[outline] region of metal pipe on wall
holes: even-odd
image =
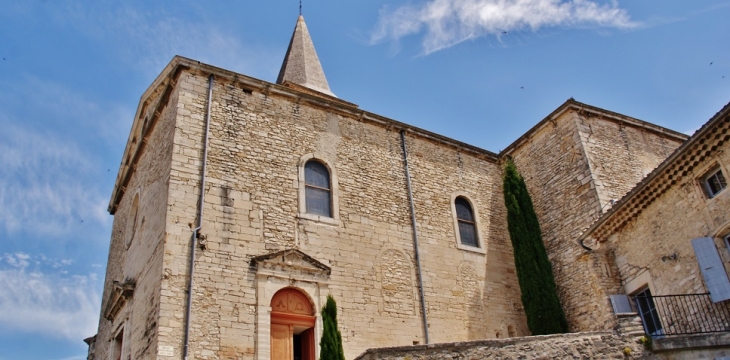
[[[198,220],[196,228],[192,231],[190,246],[190,269],[188,287],[188,296],[186,308],[184,335],[183,360],[188,360],[189,340],[193,291],[193,279],[194,271],[196,246],[203,220],[204,201],[206,177],[207,161],[209,134],[211,106],[214,77],[211,73],[209,77],[209,85],[207,97],[207,106],[205,116],[205,125],[203,151],[199,202],[198,215]]]
[[[417,271],[420,293],[420,300],[425,341],[426,345],[430,343],[429,338],[427,314],[426,313],[425,294],[424,290],[421,265],[417,229],[416,216],[409,170],[408,156],[405,138],[405,130],[401,130],[400,134],[402,146],[404,166],[411,213],[411,218],[413,229],[414,248]]]

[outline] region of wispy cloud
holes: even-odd
[[[21,128],[4,121],[0,121],[3,127],[0,137],[0,175],[0,228],[12,233],[22,231],[33,234],[48,235],[58,235],[67,233],[72,229],[72,225],[86,221],[104,224],[109,221],[109,216],[105,213],[106,197],[101,195],[99,189],[88,182],[88,173],[94,168],[99,168],[94,159],[80,149],[72,142],[67,141],[56,135],[46,134]]]
[[[595,1],[585,0],[432,0],[422,5],[406,5],[394,9],[386,8],[381,9],[378,23],[371,37],[371,44],[387,40],[397,41],[406,36],[420,33],[426,29],[422,44],[424,53],[428,54],[454,45],[469,39],[492,35],[499,37],[506,32],[525,30],[535,31],[548,27],[578,27],[593,26],[624,29],[636,27],[637,23],[631,20],[627,11],[620,8],[615,0],[602,4]]]
[[[123,147],[126,138],[119,135],[126,133],[131,125],[134,114],[134,104],[123,105],[90,98],[90,94],[71,88],[67,85],[25,74],[17,83],[0,86],[0,106],[8,111],[0,115],[0,123],[18,124],[18,127],[29,128],[33,125],[58,133],[64,133],[64,142],[68,143],[69,139],[74,140],[82,135],[90,133],[94,135],[83,139],[87,141],[100,141],[102,146]],[[27,104],[35,104],[30,109]]]
[[[108,194],[100,179],[113,169],[112,164],[104,164],[103,156],[113,148],[121,148],[124,140],[119,134],[125,133],[133,117],[131,108],[103,101],[95,101],[65,85],[31,76],[23,76],[20,82],[0,86],[0,107],[6,110],[0,114],[0,161],[0,219],[0,229],[12,234],[22,233],[46,236],[67,235],[79,226],[108,225],[112,220],[106,212]]]
[[[98,319],[100,298],[93,284],[96,280],[95,276],[65,276],[58,273],[45,273],[40,270],[43,266],[36,266],[31,271],[32,263],[47,263],[49,259],[32,257],[25,253],[2,254],[0,265],[0,299],[0,324],[5,328],[20,332],[32,333],[78,341],[95,333]]]

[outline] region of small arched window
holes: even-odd
[[[126,228],[125,235],[125,249],[129,249],[135,234],[136,230],[138,217],[139,199],[139,193],[136,193],[131,206],[129,215],[128,215]]]
[[[477,238],[476,224],[473,210],[469,202],[464,197],[457,197],[455,200],[455,206],[456,210],[459,233],[461,244],[469,246],[477,247],[479,246]]]
[[[332,195],[329,171],[326,166],[317,161],[310,160],[305,165],[305,194],[306,212],[308,213],[330,217],[332,217]]]

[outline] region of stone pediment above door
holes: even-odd
[[[332,271],[330,267],[299,250],[295,249],[289,249],[273,253],[258,256],[251,259],[251,264],[255,266],[257,274],[266,274],[284,277],[297,278],[304,278],[326,280]]]

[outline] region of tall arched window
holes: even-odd
[[[470,204],[464,197],[457,197],[455,200],[455,206],[456,210],[459,233],[461,244],[475,247],[479,247],[478,241],[474,213]]]
[[[323,216],[332,217],[332,192],[330,182],[330,175],[327,167],[318,161],[310,160],[305,165],[305,194],[306,212]]]
[[[135,234],[136,230],[138,217],[139,199],[139,192],[134,197],[127,220],[125,235],[125,249],[129,249]]]

